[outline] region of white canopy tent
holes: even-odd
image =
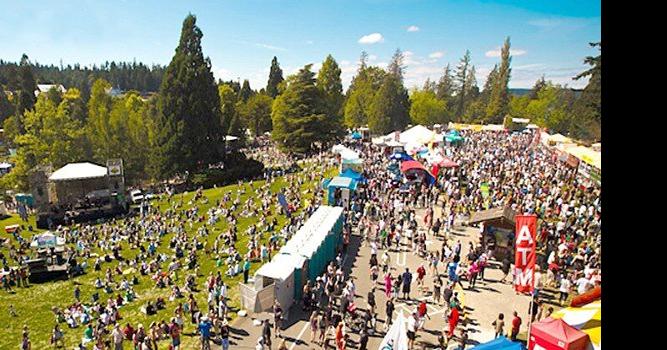
[[[87,162],[83,162],[81,163],[70,163],[52,173],[52,174],[49,178],[50,181],[62,181],[77,180],[103,177],[107,175],[107,168],[102,166]]]
[[[348,160],[355,159],[359,159],[360,157],[359,153],[343,145],[339,144],[340,145],[335,145],[332,149],[333,152],[341,155],[342,159],[346,159]]]
[[[399,134],[399,139],[400,143],[405,144],[419,144],[423,145],[427,144],[431,142],[438,142],[436,133],[421,125],[417,125]],[[394,132],[385,136],[386,138],[389,137],[394,138]]]

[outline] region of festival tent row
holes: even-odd
[[[553,349],[556,350],[586,350],[592,347],[589,339],[589,335],[569,325],[561,319],[549,317],[533,324],[530,329],[529,342],[529,350]]]
[[[329,261],[335,259],[337,248],[341,240],[343,224],[343,211],[342,207],[320,206],[303,225],[268,263],[264,264],[254,274],[254,286],[240,284],[242,304],[245,308],[254,312],[269,310],[273,304],[273,300],[278,300],[284,309],[288,311],[294,300],[301,298],[302,288],[307,280],[314,281],[326,268]]]
[[[589,336],[591,344],[594,350],[601,350],[601,301],[598,300],[579,307],[571,307],[565,308],[553,313],[552,318],[561,319],[569,325],[581,331]]]

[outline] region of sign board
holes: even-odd
[[[516,225],[515,244],[515,277],[514,284],[516,292],[533,292],[534,284],[534,269],[536,261],[536,236],[537,216],[533,215],[517,215],[515,218]]]
[[[108,175],[111,176],[123,176],[123,164],[122,159],[109,159],[111,160],[107,160],[107,165]]]

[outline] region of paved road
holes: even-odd
[[[506,315],[506,324],[510,324],[512,312],[516,310],[524,321],[521,331],[525,331],[528,318],[529,297],[515,294],[511,284],[502,284],[498,282],[504,274],[493,263],[485,271],[485,281],[478,281],[475,290],[457,288],[465,308],[465,314],[468,321],[466,325],[459,325],[459,329],[467,328],[469,337],[468,347],[492,340],[494,336],[494,329],[492,323],[501,312]],[[414,349],[435,349],[437,342],[437,337],[446,325],[444,317],[446,313],[445,307],[433,303],[428,291],[432,290],[432,275],[428,268],[428,263],[411,251],[411,247],[403,245],[399,251],[391,251],[392,276],[403,272],[406,267],[416,276],[416,270],[422,263],[426,267],[425,292],[420,294],[415,282],[413,282],[411,297],[417,300],[397,302],[394,315],[402,311],[406,317],[415,309],[417,301],[426,298],[428,303],[428,313],[431,318],[426,320],[423,330],[418,331]],[[355,233],[352,237],[349,252],[345,259],[347,270],[355,279],[357,294],[355,301],[359,308],[367,308],[366,296],[372,285],[369,273],[370,247],[360,245],[361,237]],[[296,304],[291,311],[290,319],[282,333],[289,349],[309,349],[322,348],[318,345],[310,342],[311,335],[307,320],[309,316],[300,311],[300,307]],[[253,324],[253,318],[257,315],[236,319],[233,325],[233,349],[254,349],[262,328]],[[370,338],[367,349],[377,349],[382,339],[385,319],[385,295],[381,276],[375,290],[378,318],[376,334]],[[458,221],[448,238],[450,246],[460,240],[463,248],[463,256],[467,255],[468,242],[478,243],[478,228],[463,227]],[[434,237],[429,235],[427,245],[429,251],[440,250],[444,237]],[[355,348],[360,336],[350,333],[352,345],[347,348]],[[415,214],[421,226],[423,210],[418,209]],[[273,335],[273,349],[277,348],[281,340]],[[437,267],[445,282],[446,276],[443,266]],[[456,349],[456,341],[450,341],[448,349]],[[441,215],[440,208],[436,208],[436,218]],[[464,287],[468,287],[467,281],[463,281]],[[260,314],[259,318],[269,316]]]

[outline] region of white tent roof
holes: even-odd
[[[399,138],[401,143],[405,144],[410,143],[422,144],[426,144],[430,142],[436,141],[436,133],[421,125],[418,125],[406,130],[400,134]],[[393,138],[395,134],[391,133],[387,135],[386,134],[385,138]]]
[[[226,135],[225,138],[226,141],[233,141],[238,140],[238,137],[230,135]]]
[[[280,254],[276,254],[270,262],[263,265],[256,271],[255,276],[262,276],[282,281],[286,280],[294,270],[294,259],[288,255]]]
[[[70,163],[55,171],[48,179],[52,181],[62,181],[84,179],[103,177],[107,175],[107,168],[88,162],[84,162],[82,163]]]
[[[1,162],[0,165],[0,169],[7,169],[12,167],[12,164],[5,162]]]
[[[360,158],[359,153],[343,145],[338,144],[340,145],[335,145],[331,150],[335,153],[340,154],[343,159],[358,159]]]

